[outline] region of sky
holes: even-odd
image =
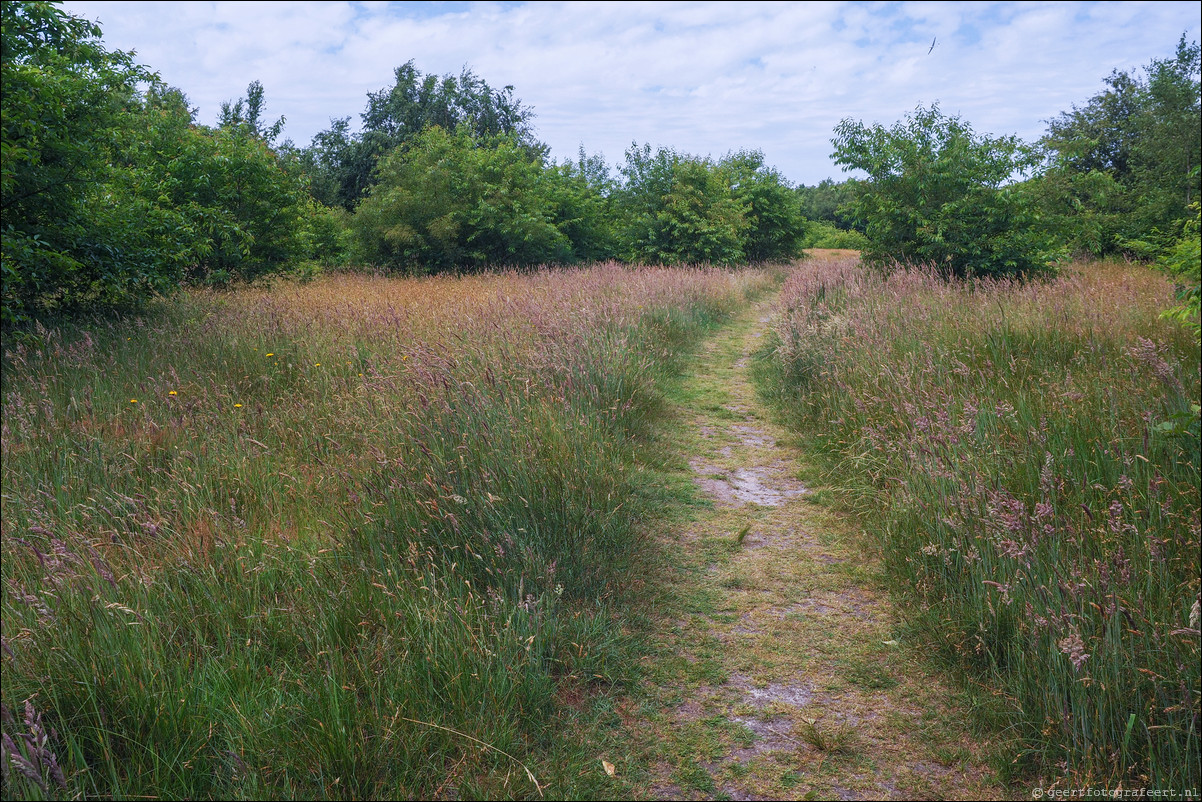
[[[937,102],[944,113],[960,115],[977,132],[1035,140],[1046,131],[1046,121],[1099,93],[1112,70],[1136,70],[1172,55],[1183,32],[1191,42],[1200,39],[1198,2],[505,2],[66,2],[62,8],[101,24],[108,49],[135,50],[139,60],[188,95],[201,123],[214,123],[222,101],[241,97],[253,79],[264,83],[267,119],[287,118],[283,136],[303,146],[333,118],[350,116],[356,126],[368,94],[393,85],[393,70],[411,59],[422,73],[458,74],[465,66],[494,87],[514,85],[516,96],[535,111],[534,131],[558,160],[574,159],[580,147],[618,164],[633,141],[716,158],[734,150],[756,149],[791,182],[809,184],[845,176],[831,158],[832,129],[844,118],[891,125],[918,106]]]

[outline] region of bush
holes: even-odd
[[[645,263],[680,264],[698,263],[735,264],[746,260],[744,245],[750,226],[747,216],[748,204],[734,196],[729,182],[712,161],[662,148],[653,154],[649,145],[633,146],[626,152],[626,164],[620,169],[625,181],[617,196],[617,211],[620,219],[622,257],[629,261]]]
[[[380,161],[377,183],[355,213],[353,224],[359,257],[382,266],[419,271],[495,265],[528,265],[571,261],[571,242],[556,225],[557,211],[551,193],[557,174],[549,170],[511,135],[499,135],[479,144],[465,127],[451,133],[435,126],[419,134],[406,148],[394,150]]]
[[[809,221],[806,225],[806,232],[802,241],[804,248],[865,250],[870,246],[866,237],[858,231],[852,230],[843,230],[824,222],[816,221]]]
[[[1202,238],[1199,233],[1202,228],[1202,206],[1196,201],[1191,207],[1195,217],[1185,223],[1182,236],[1157,263],[1177,282],[1176,296],[1180,303],[1165,312],[1164,317],[1178,320],[1192,327],[1196,338],[1202,341],[1202,323],[1200,319],[1200,302],[1202,298]]]
[[[1047,271],[1053,253],[1049,238],[1038,230],[1030,198],[1021,189],[1007,184],[1035,164],[1035,153],[1015,137],[978,137],[960,117],[945,117],[936,104],[929,109],[920,107],[905,120],[887,129],[878,124],[869,127],[846,118],[834,129],[835,161],[846,168],[865,170],[871,179],[849,207],[866,231],[868,246],[862,254],[867,261],[879,264],[898,262],[933,265],[947,276],[1015,276]]]
[[[172,228],[168,215],[151,203],[148,208],[131,189],[129,170],[120,157],[138,83],[154,77],[133,63],[132,54],[106,51],[99,42],[100,28],[44,3],[5,2],[0,8],[2,32],[2,174],[0,200],[4,210],[2,307],[0,317],[6,328],[44,315],[132,305],[173,283],[178,266],[161,237]]]
[[[757,263],[788,261],[800,255],[805,226],[801,211],[801,199],[778,172],[764,164],[763,154],[758,151],[741,151],[725,157],[718,165],[718,170],[726,176],[733,198],[744,205],[747,227],[743,240],[742,249],[748,262]]]

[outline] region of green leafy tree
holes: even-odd
[[[801,212],[800,198],[778,171],[765,165],[762,151],[739,151],[724,158],[718,165],[718,171],[725,175],[731,190],[731,196],[744,207],[747,226],[742,248],[746,260],[753,263],[792,260],[801,254],[805,225]]]
[[[136,203],[120,154],[136,114],[137,83],[155,79],[153,75],[133,62],[131,54],[103,49],[98,26],[42,2],[6,2],[0,5],[0,47],[2,51],[2,139],[0,145],[0,201],[3,207],[2,268],[2,320],[6,327],[46,314],[133,305],[149,295],[169,287],[175,279],[171,265],[158,254],[158,235],[169,223],[163,210]]]
[[[745,261],[745,237],[749,228],[746,203],[735,197],[728,179],[712,161],[661,148],[653,153],[649,145],[633,145],[626,153],[626,161],[620,171],[625,180],[615,197],[620,224],[620,248],[623,258],[632,262],[674,264],[697,263],[733,264]]]
[[[250,86],[251,103],[228,104],[221,128],[197,126],[183,96],[176,91],[151,92],[146,99],[141,129],[127,157],[135,171],[140,195],[176,213],[184,251],[180,254],[187,280],[219,284],[235,279],[251,279],[284,269],[293,261],[306,257],[306,227],[315,214],[304,174],[294,159],[282,158],[268,145],[268,139],[278,134],[280,122],[263,129],[259,123],[262,95],[255,100],[257,81]]]
[[[352,219],[360,256],[373,264],[419,272],[501,265],[527,265],[572,261],[571,241],[556,224],[563,216],[554,201],[558,171],[547,168],[512,134],[497,135],[482,142],[465,126],[451,133],[436,126],[419,133],[406,148],[393,150],[380,163],[376,182]]]
[[[608,166],[599,155],[587,156],[581,147],[577,161],[551,165],[545,186],[554,212],[554,223],[571,244],[571,261],[592,262],[610,259],[616,257],[617,241],[613,197],[614,184]]]
[[[261,139],[270,146],[282,131],[286,121],[282,116],[270,125],[266,124],[263,115],[265,108],[265,91],[261,81],[255,80],[248,85],[246,98],[222,102],[219,118],[219,127],[229,129],[240,129],[249,136]]]
[[[1131,196],[1125,187],[1114,179],[1110,171],[1096,171],[1080,172],[1053,166],[1023,183],[1022,190],[1033,202],[1037,218],[1035,225],[1051,239],[1062,244],[1069,253],[1085,257],[1097,258],[1114,251],[1124,235],[1131,215]]]
[[[437,126],[446,131],[466,130],[476,142],[491,141],[499,135],[507,135],[537,156],[544,156],[547,150],[534,139],[531,123],[533,112],[515,97],[512,85],[497,90],[466,68],[459,76],[422,75],[412,60],[395,69],[395,83],[390,87],[368,95],[367,107],[361,116],[363,130],[357,134],[350,131],[350,118],[333,119],[331,128],[316,135],[307,151],[304,162],[310,172],[317,198],[328,205],[340,205],[350,210],[365,196],[375,181],[377,162],[398,147],[403,147],[427,128]]]
[[[1190,206],[1199,196],[1199,178],[1197,168],[1202,158],[1202,93],[1198,76],[1202,66],[1198,43],[1189,43],[1183,35],[1173,58],[1152,61],[1147,70],[1146,108],[1141,116],[1142,133],[1135,163],[1135,182],[1142,194],[1140,206],[1147,210],[1146,224],[1171,229],[1190,217]]]
[[[803,185],[796,188],[800,203],[802,216],[807,220],[825,223],[838,229],[849,230],[855,228],[856,222],[849,210],[851,204],[859,194],[861,183],[855,179],[837,182],[827,178],[811,188]]]
[[[1141,74],[1116,71],[1105,80],[1106,88],[1083,105],[1052,119],[1042,143],[1048,153],[1047,192],[1051,203],[1047,209],[1070,246],[1097,254],[1121,250],[1151,259],[1179,237],[1183,222],[1190,217],[1189,206],[1199,193],[1199,177],[1194,169],[1202,156],[1202,93],[1199,86],[1199,46],[1182,37],[1172,58],[1152,61]],[[1057,199],[1070,201],[1068,206],[1056,206]],[[1107,175],[1109,183],[1098,178]]]
[[[1106,172],[1121,183],[1129,181],[1133,171],[1133,163],[1139,137],[1139,121],[1144,103],[1144,88],[1139,80],[1128,73],[1116,70],[1104,81],[1108,88],[1094,97],[1082,108],[1075,107],[1050,122],[1043,143],[1057,154],[1060,165],[1074,172]]]
[[[226,106],[223,128],[196,126],[184,93],[161,84],[156,75],[133,63],[131,54],[106,51],[99,42],[100,28],[48,4],[7,2],[0,7],[3,30],[3,243],[3,322],[6,327],[50,315],[132,308],[155,294],[172,292],[186,279],[213,281],[254,277],[282,268],[317,242],[304,236],[315,216],[301,169],[269,148],[282,123],[262,125],[263,87],[252,82],[247,99]]]
[[[890,128],[844,119],[834,130],[835,161],[846,168],[866,171],[870,179],[850,208],[864,228],[870,245],[862,253],[867,261],[886,265],[894,262],[931,264],[954,276],[1014,276],[1047,270],[1052,251],[1046,235],[1036,228],[1033,202],[1021,188],[1010,183],[1037,164],[1036,153],[1013,136],[996,138],[976,135],[968,124],[956,116],[947,117],[936,106],[920,108]]]

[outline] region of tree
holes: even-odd
[[[570,240],[572,262],[595,262],[615,258],[617,251],[617,236],[615,224],[613,195],[614,185],[608,166],[599,155],[587,156],[581,146],[577,161],[550,165],[546,186],[553,209],[555,226]]]
[[[1121,250],[1149,258],[1161,252],[1179,236],[1183,222],[1190,217],[1189,207],[1200,191],[1196,168],[1202,155],[1202,93],[1199,86],[1199,46],[1182,36],[1172,58],[1151,61],[1142,74],[1115,71],[1105,80],[1106,88],[1083,105],[1052,120],[1042,143],[1048,154],[1051,198],[1062,197],[1065,186],[1072,188],[1068,208],[1049,207],[1070,244],[1092,240],[1091,228],[1107,238],[1088,250],[1096,254]],[[1079,237],[1073,229],[1078,221],[1087,228]]]
[[[248,85],[246,98],[239,98],[235,101],[223,101],[219,117],[219,127],[227,129],[243,129],[249,136],[261,139],[270,147],[281,132],[286,121],[282,116],[270,125],[266,125],[262,115],[265,109],[265,91],[261,81],[255,80]]]
[[[733,264],[745,261],[745,236],[749,228],[746,203],[733,195],[730,182],[712,161],[662,148],[653,153],[649,145],[633,145],[626,153],[626,162],[620,171],[625,180],[615,197],[621,227],[620,246],[623,258],[633,262],[676,264],[695,263]]]
[[[1105,81],[1108,89],[1093,97],[1084,108],[1075,107],[1052,121],[1042,143],[1057,154],[1059,165],[1075,172],[1106,172],[1120,182],[1130,181],[1139,133],[1139,119],[1143,102],[1143,88],[1137,79],[1125,72],[1115,70]]]
[[[407,147],[394,149],[380,161],[376,182],[352,219],[362,257],[375,264],[421,272],[500,265],[527,265],[572,261],[571,241],[555,223],[562,216],[554,201],[558,171],[546,168],[513,134],[500,134],[480,142],[466,126],[451,133],[435,125],[416,136]]]
[[[403,147],[427,128],[437,126],[446,131],[466,130],[473,140],[479,142],[491,141],[498,135],[509,135],[534,156],[544,156],[547,149],[534,139],[531,123],[533,112],[515,97],[512,85],[496,89],[467,69],[458,76],[422,75],[412,60],[395,69],[393,86],[368,95],[367,107],[361,115],[362,133],[350,133],[349,118],[333,119],[331,128],[316,135],[307,151],[305,163],[322,202],[352,210],[375,182],[374,168],[382,158],[397,148]]]
[[[805,231],[799,197],[779,172],[765,165],[762,152],[744,150],[729,155],[719,162],[718,169],[726,178],[730,186],[731,196],[746,209],[745,216],[747,227],[742,248],[747,261],[754,263],[790,260],[802,254],[801,241]]]
[[[1015,137],[978,136],[958,116],[946,117],[935,104],[928,109],[921,107],[890,128],[844,119],[835,129],[833,158],[846,169],[860,169],[869,174],[869,182],[850,208],[865,230],[869,244],[862,257],[877,264],[903,263],[932,264],[951,276],[1016,276],[1046,270],[1053,252],[1045,235],[1035,228],[1033,206],[1023,190],[1010,183],[1036,166],[1036,153]]]
[[[131,305],[175,281],[173,266],[159,251],[158,234],[167,227],[162,208],[137,202],[129,191],[128,170],[120,156],[137,112],[137,83],[156,80],[153,74],[133,62],[132,54],[106,51],[99,42],[100,27],[43,2],[6,2],[0,5],[0,46],[2,50],[2,143],[0,147],[0,201],[3,207],[3,242],[0,252],[3,277],[1,320],[6,327],[46,314]]]
[[[1151,210],[1157,219],[1176,222],[1188,219],[1190,206],[1199,195],[1199,179],[1197,169],[1202,151],[1202,91],[1198,77],[1201,64],[1199,44],[1188,42],[1183,34],[1173,58],[1152,61],[1147,70],[1147,105],[1141,117],[1142,135],[1136,161],[1136,180],[1162,208]]]
[[[849,210],[850,205],[858,195],[860,188],[860,182],[853,178],[839,183],[827,178],[812,187],[801,185],[796,188],[801,207],[801,213],[805,219],[825,223],[842,230],[854,229],[855,221]]]
[[[263,104],[261,86],[256,80],[248,89],[249,102],[226,103],[220,128],[197,125],[183,95],[175,90],[152,86],[131,126],[130,146],[124,156],[131,172],[133,188],[141,199],[170,211],[175,218],[176,258],[180,265],[179,280],[222,284],[234,279],[251,279],[280,270],[306,255],[306,226],[321,211],[312,208],[304,174],[291,156],[277,154],[267,143],[279,133],[282,121],[266,128],[260,123]]]

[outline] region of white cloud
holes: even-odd
[[[1036,138],[1045,130],[1043,121],[1096,93],[1111,70],[1136,68],[1170,55],[1181,33],[1198,39],[1197,3],[636,3],[455,4],[323,3],[238,2],[144,3],[67,1],[65,9],[101,21],[109,47],[138,50],[140,60],[188,93],[204,121],[214,120],[221,101],[239,96],[255,78],[264,82],[270,116],[287,116],[286,134],[303,145],[333,117],[350,116],[357,123],[368,93],[390,85],[394,68],[413,58],[419,70],[440,74],[468,67],[494,86],[514,85],[517,96],[537,110],[536,129],[558,158],[574,157],[578,144],[618,161],[633,139],[717,156],[737,148],[758,148],[790,179],[810,183],[840,173],[829,161],[831,128],[843,117],[890,123],[921,103],[940,102],[945,111],[962,113],[978,130]]]

